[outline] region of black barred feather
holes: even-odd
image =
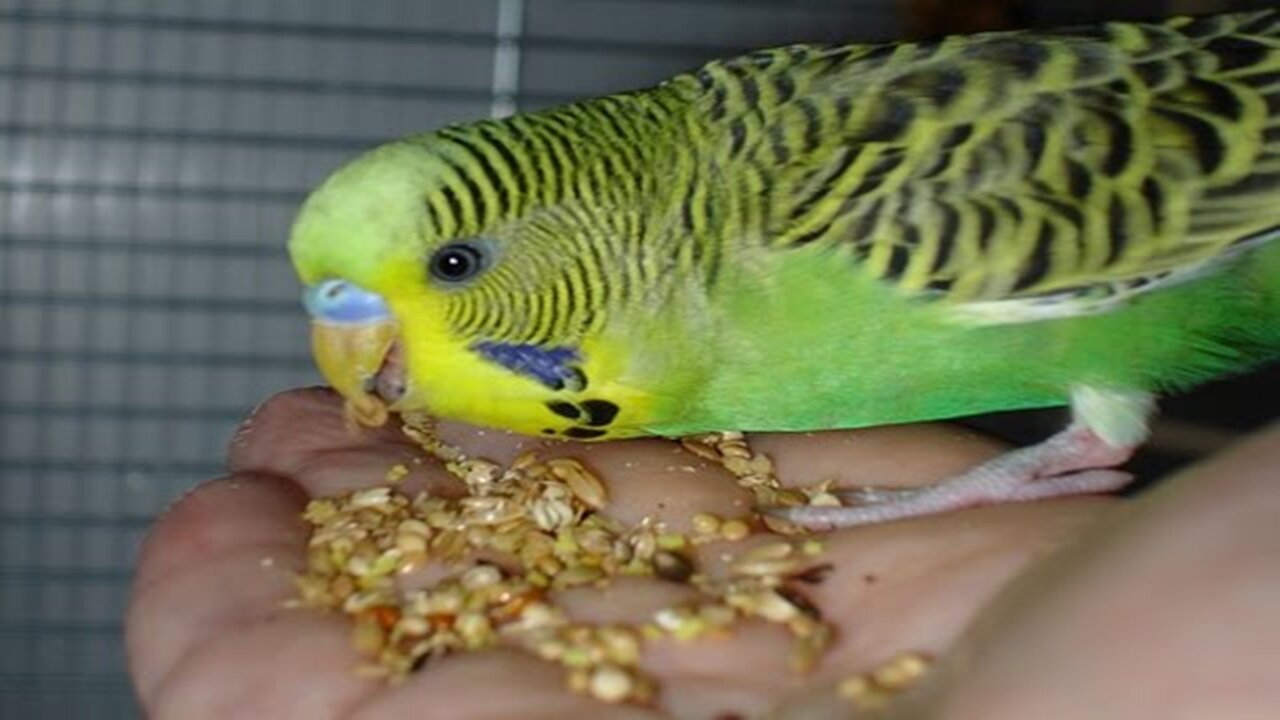
[[[1146,24],[1119,23],[1055,32],[1014,32],[950,38],[937,43],[780,48],[711,64],[694,75],[671,81],[702,98],[701,146],[714,150],[704,161],[728,168],[751,161],[772,166],[767,225],[762,231],[732,220],[716,233],[784,248],[822,243],[851,251],[857,267],[905,290],[967,306],[984,319],[1000,322],[1053,315],[1100,311],[1129,296],[1196,275],[1251,239],[1271,236],[1280,218],[1280,12],[1268,10]],[[737,211],[757,201],[749,192],[734,193]]]

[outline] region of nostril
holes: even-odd
[[[360,323],[385,321],[390,319],[390,312],[385,302],[380,296],[347,281],[339,279],[328,279],[311,286],[303,293],[303,304],[312,317],[326,322],[347,323]]]

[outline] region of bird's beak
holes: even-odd
[[[321,320],[312,320],[312,352],[317,368],[326,381],[345,399],[347,415],[362,425],[374,427],[383,425],[387,420],[389,412],[385,401],[372,393],[377,375],[397,337],[398,329],[393,321],[376,321],[364,323],[332,323]]]
[[[389,413],[387,403],[374,392],[379,374],[398,335],[398,326],[386,302],[381,296],[341,279],[330,279],[307,288],[302,300],[312,320],[312,353],[318,369],[327,382],[345,399],[347,417],[359,424],[376,427],[385,423]]]

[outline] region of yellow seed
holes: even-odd
[[[398,535],[412,535],[424,537],[430,536],[432,532],[431,527],[425,522],[419,519],[414,518],[410,518],[401,521],[397,528]]]
[[[397,631],[403,635],[410,636],[425,636],[430,630],[430,626],[425,618],[414,615],[402,616],[396,627]]]
[[[474,487],[487,485],[493,483],[500,474],[500,467],[494,463],[482,460],[468,460],[463,463],[464,480],[468,486]]]
[[[799,567],[800,559],[794,556],[794,546],[784,541],[778,541],[754,547],[738,556],[733,562],[730,569],[735,574],[762,577],[775,577],[789,574]]]
[[[750,576],[767,579],[777,579],[790,574],[799,569],[800,563],[794,558],[777,560],[762,560],[745,562],[741,561],[735,561],[731,569],[735,575],[744,576]]]
[[[561,458],[550,458],[545,463],[554,477],[564,480],[571,474],[584,471],[585,469],[579,461],[573,458]]]
[[[564,568],[563,564],[553,557],[548,556],[540,559],[537,564],[537,569],[547,576],[553,578],[562,572]]]
[[[411,552],[404,554],[401,558],[397,572],[404,574],[412,573],[417,571],[427,564],[429,557],[426,552],[416,553]]]
[[[720,627],[724,627],[730,625],[737,619],[737,611],[727,605],[717,604],[703,605],[699,610],[699,616],[709,625]]]
[[[354,580],[350,576],[344,575],[340,575],[334,579],[330,585],[330,592],[341,601],[343,601],[355,592],[356,588]]]
[[[694,531],[699,534],[708,535],[719,533],[721,527],[722,521],[720,517],[712,513],[705,512],[701,512],[694,515],[691,520]]]
[[[403,555],[418,554],[425,554],[427,549],[427,540],[426,536],[413,533],[407,533],[402,530],[396,536],[395,546]]]
[[[435,528],[442,529],[452,526],[456,523],[456,518],[454,514],[443,510],[433,510],[427,514],[426,519],[430,526]]]
[[[837,691],[840,696],[848,700],[854,701],[858,701],[875,692],[875,689],[871,681],[864,675],[855,675],[840,682],[837,687]]]
[[[656,625],[663,630],[671,631],[683,622],[686,611],[676,608],[663,608],[654,613],[653,618]]]
[[[563,571],[554,577],[554,583],[557,588],[571,588],[596,582],[605,576],[599,568],[587,566],[576,566]]]
[[[547,462],[553,476],[563,481],[575,497],[592,509],[600,509],[607,503],[607,492],[601,481],[576,460],[569,458],[553,458]]]
[[[795,507],[807,505],[810,500],[808,495],[801,491],[790,488],[779,488],[774,491],[774,498],[775,504],[790,507]]]
[[[702,636],[709,629],[709,625],[700,614],[686,607],[679,608],[664,608],[653,615],[654,623],[672,637],[681,640],[690,640]]]
[[[463,525],[469,528],[476,524],[489,525],[495,525],[510,521],[523,515],[523,510],[520,506],[506,498],[491,496],[462,498],[461,503],[465,509],[463,519]]]
[[[459,634],[470,647],[480,647],[492,636],[492,628],[489,620],[484,614],[476,612],[465,612],[457,616],[454,627]]]
[[[797,674],[804,674],[810,672],[817,664],[823,654],[827,651],[834,639],[834,632],[831,626],[822,623],[814,622],[812,629],[805,634],[798,637],[791,654],[790,661],[791,669]],[[792,621],[793,626],[803,616],[803,615]]]
[[[494,565],[480,564],[464,572],[461,578],[461,584],[467,589],[473,591],[494,585],[502,580],[502,571]]]
[[[628,564],[634,557],[634,552],[632,546],[627,542],[621,539],[619,539],[613,542],[612,556],[619,564]]]
[[[588,694],[591,684],[591,674],[586,668],[574,668],[569,673],[567,677],[567,684],[571,691],[580,694]]]
[[[596,668],[592,673],[590,679],[590,692],[592,696],[605,702],[614,703],[623,701],[631,694],[634,684],[630,674],[620,668],[610,665],[603,665]]]
[[[873,671],[872,677],[876,683],[892,691],[899,691],[911,685],[925,673],[929,664],[927,659],[916,653],[907,653],[897,657]]]
[[[465,534],[468,544],[475,548],[484,548],[489,545],[493,534],[491,528],[484,526],[473,526],[466,529]]]
[[[552,637],[548,637],[539,639],[532,647],[533,651],[542,659],[552,661],[556,661],[564,655],[567,649],[567,645],[562,640]]]
[[[640,659],[640,639],[634,630],[619,626],[611,626],[600,629],[600,638],[606,655],[611,662],[626,666],[635,665]]]
[[[752,547],[739,555],[738,560],[744,562],[750,562],[770,560],[782,560],[792,556],[795,548],[789,541],[773,541]]]
[[[320,578],[305,575],[295,578],[295,584],[298,590],[299,599],[303,607],[330,608],[335,602],[330,595],[327,582]]]
[[[770,590],[759,593],[751,598],[747,609],[759,616],[771,622],[784,623],[796,617],[799,612],[795,605],[788,601],[776,592]]]
[[[762,514],[761,519],[764,524],[771,532],[782,535],[801,535],[807,532],[804,528],[796,524],[769,514]],[[765,502],[756,504],[760,505],[778,505],[778,503],[772,502]]]
[[[551,531],[568,524],[573,521],[575,513],[572,507],[568,502],[557,498],[552,499],[540,498],[532,503],[529,509],[530,515],[539,528],[547,531]]]
[[[772,475],[774,468],[771,459],[765,455],[756,455],[749,460],[747,464],[747,468],[750,473],[756,475]]]
[[[608,532],[598,528],[591,528],[575,534],[575,539],[581,548],[595,555],[603,556],[608,555],[612,552],[613,538]]]
[[[521,471],[528,469],[539,462],[538,452],[535,450],[527,450],[518,455],[512,463],[510,467],[512,470]]]
[[[329,575],[335,571],[336,567],[328,549],[320,547],[312,547],[308,549],[308,568],[311,572],[322,575]]]
[[[384,592],[368,591],[350,594],[342,603],[342,611],[352,615],[367,610],[374,606],[383,605],[387,601],[387,597]]]
[[[589,667],[597,664],[597,661],[591,657],[591,653],[589,649],[580,645],[574,644],[570,641],[571,644],[567,647],[566,651],[559,663],[568,667]]]
[[[377,486],[360,490],[351,495],[349,502],[352,507],[357,508],[367,508],[387,505],[390,501],[390,497],[391,489],[384,486]]]
[[[391,467],[386,474],[385,478],[385,482],[389,484],[395,484],[403,480],[410,472],[407,466],[403,464],[396,464]]]
[[[338,512],[336,505],[331,499],[317,499],[309,502],[306,507],[303,513],[303,519],[314,525],[322,525],[335,516]]]
[[[720,534],[725,540],[734,541],[739,541],[747,537],[750,533],[750,528],[746,523],[738,519],[733,519],[723,523],[720,528]]]
[[[520,613],[520,621],[526,627],[531,629],[559,625],[564,621],[561,611],[545,602],[534,601],[525,604]]]
[[[393,572],[399,565],[404,552],[396,548],[390,548],[379,555],[371,564],[369,571],[369,575],[373,577],[379,577],[387,575]]]
[[[837,496],[829,492],[827,493],[816,493],[810,496],[808,500],[808,505],[818,507],[841,507],[843,504]]]
[[[658,548],[666,550],[679,550],[685,547],[688,543],[687,539],[684,535],[676,533],[663,533],[657,536],[657,544]]]
[[[353,643],[357,651],[366,656],[371,657],[378,655],[385,645],[385,633],[375,618],[371,615],[358,615],[353,628]]]
[[[657,542],[655,534],[651,531],[643,531],[634,536],[631,543],[634,553],[634,557],[644,560],[651,559],[656,551],[657,547]]]

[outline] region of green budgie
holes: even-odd
[[[304,203],[289,245],[312,317],[317,364],[359,421],[378,425],[390,411],[411,410],[539,435],[588,440],[726,430],[789,431],[868,426],[1069,403],[1075,420],[1059,434],[927,489],[860,506],[782,510],[790,519],[813,527],[873,522],[975,505],[1115,489],[1130,478],[1116,469],[1145,437],[1155,394],[1256,365],[1280,354],[1280,242],[1280,102],[1280,11],[1268,10],[1144,24],[1117,23],[1053,32],[992,33],[921,43],[781,47],[713,63],[649,89],[409,137],[376,148],[337,171]]]

